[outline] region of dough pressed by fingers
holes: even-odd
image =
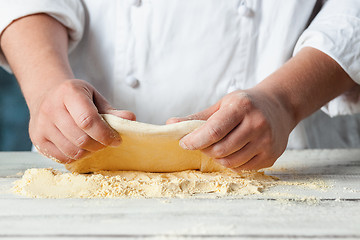
[[[203,153],[197,150],[193,151],[182,149],[179,145],[179,140],[184,136],[202,125],[205,121],[195,120],[166,125],[155,125],[137,122],[124,119],[108,114],[104,114],[103,117],[108,124],[120,134],[122,141],[118,147],[107,147],[84,158],[65,165],[70,172],[85,173],[103,171],[133,171],[156,172],[174,172],[188,170],[199,170],[206,172],[223,171],[225,168]]]

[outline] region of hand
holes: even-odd
[[[276,160],[284,151],[286,147],[289,134],[295,126],[292,117],[278,99],[268,95],[263,91],[254,88],[246,91],[236,91],[227,95],[214,105],[203,111],[184,118],[173,118],[168,120],[167,123],[173,123],[188,120],[208,120],[205,124],[198,129],[184,137],[183,137],[179,145],[185,149],[194,150],[200,150],[224,166],[238,172],[244,170],[257,170],[263,168],[272,166]]]
[[[33,143],[40,153],[48,157],[63,163],[69,163],[74,160],[79,159],[106,146],[117,146],[121,140],[117,132],[110,127],[101,117],[99,113],[104,113],[113,114],[131,120],[135,120],[135,115],[127,111],[118,111],[111,107],[104,97],[97,92],[90,84],[84,81],[75,79],[65,81],[49,90],[29,107],[30,111],[29,133]]]

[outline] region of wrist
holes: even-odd
[[[285,128],[285,124],[290,133],[294,129],[297,124],[302,120],[301,116],[296,105],[293,101],[290,94],[283,88],[273,84],[267,84],[265,80],[261,83],[260,83],[253,88],[252,87],[252,91],[256,91],[258,94],[262,96],[262,100],[267,104],[267,108],[271,115],[277,114],[279,119],[284,123]],[[271,79],[265,79],[268,81]]]
[[[67,78],[56,77],[52,77],[47,79],[46,78],[38,79],[25,79],[25,84],[24,81],[19,81],[21,86],[22,91],[30,112],[30,115],[37,111],[37,110],[39,106],[43,100],[47,95],[52,94],[53,90],[54,89],[61,85],[61,84],[67,80]]]

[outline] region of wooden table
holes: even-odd
[[[317,178],[332,187],[324,190],[304,188],[296,186],[283,186],[275,187],[262,194],[245,197],[241,199],[224,198],[220,199],[30,199],[14,195],[9,191],[13,181],[20,177],[17,173],[33,167],[53,167],[64,171],[61,166],[34,153],[6,152],[0,153],[0,239],[112,239],[116,238],[127,239],[291,239],[360,239],[360,150],[308,150],[306,151],[288,151],[280,158],[270,174],[289,181],[306,181],[310,178]],[[301,196],[314,196],[315,202],[301,201]]]

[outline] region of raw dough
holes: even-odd
[[[16,181],[13,190],[14,192],[28,197],[45,198],[116,198],[161,197],[204,197],[208,198],[226,196],[241,196],[260,193],[270,186],[276,183],[276,178],[266,175],[260,172],[242,172],[239,174],[232,172],[221,172],[203,173],[199,171],[190,170],[181,172],[167,173],[149,173],[134,171],[123,171],[115,172],[103,171],[91,174],[64,173],[51,169],[30,169],[25,171],[24,175],[21,180]]]
[[[83,173],[96,172],[103,170],[115,171],[126,170],[130,170],[150,172],[171,172],[189,170],[200,170],[204,172],[222,171],[225,168],[215,162],[200,151],[191,151],[182,149],[179,145],[179,140],[184,136],[204,124],[204,121],[193,120],[167,125],[153,125],[127,120],[108,114],[104,114],[103,117],[107,123],[121,134],[122,142],[118,148],[108,147],[89,156],[64,166],[71,172]]]

